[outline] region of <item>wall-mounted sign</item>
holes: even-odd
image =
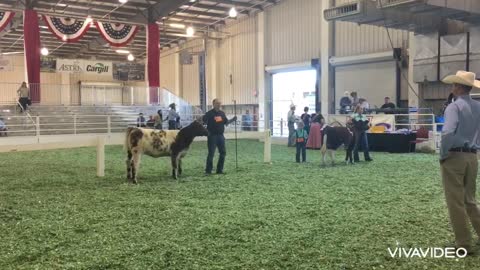
[[[57,71],[56,64],[57,62],[55,58],[47,57],[41,57],[41,64],[40,71],[42,72],[46,72],[53,73]]]
[[[14,70],[13,65],[13,63],[11,59],[9,58],[5,58],[1,56],[0,57],[0,72],[3,71],[12,71]]]
[[[144,81],[145,79],[145,64],[128,62],[123,62],[121,63],[114,63],[113,66],[113,77],[115,80],[126,81]]]

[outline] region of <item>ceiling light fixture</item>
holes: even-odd
[[[191,37],[195,34],[195,30],[192,26],[188,26],[190,27],[187,27],[186,31],[186,35],[189,37]]]
[[[134,61],[135,59],[135,57],[131,54],[130,53],[127,57],[127,60],[130,61]]]
[[[43,56],[47,56],[49,54],[49,50],[48,49],[44,47],[44,48],[41,49],[41,53]]]
[[[232,19],[233,18],[237,17],[238,13],[235,7],[232,7],[229,11],[229,15]]]
[[[120,3],[123,4],[127,3],[129,1],[127,0],[119,0]]]
[[[124,54],[130,54],[130,51],[121,49],[119,49],[115,51],[117,52],[115,53]]]
[[[187,27],[183,24],[175,23],[170,23],[169,25],[171,26],[169,27],[181,29],[185,29]]]

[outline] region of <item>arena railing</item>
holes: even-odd
[[[168,89],[161,87],[132,86],[127,83],[98,83],[84,82],[84,84],[79,83],[71,84],[28,84],[31,93],[37,90],[41,90],[41,100],[39,105],[80,106],[90,105],[101,106],[113,106],[117,105],[132,106],[139,106],[151,105],[168,107],[169,104],[174,103],[178,105],[177,109],[181,108],[192,113],[197,113],[201,110],[194,106],[184,99],[181,98]],[[0,83],[0,105],[15,105],[19,99],[17,91],[20,87],[21,83],[6,83]],[[150,94],[156,92],[156,96],[155,100],[150,100]]]
[[[5,133],[10,136],[16,136],[23,135],[30,136],[53,135],[58,134],[67,135],[69,134],[74,135],[88,133],[121,133],[125,132],[126,128],[137,126],[137,114],[127,114],[123,115],[75,115],[71,116],[55,115],[35,116],[31,117],[26,115],[22,116],[11,116],[5,119],[5,123],[8,129]],[[237,132],[259,131],[258,126],[258,122],[244,123],[237,120]],[[185,127],[193,121],[192,119],[200,119],[204,114],[195,114],[185,119],[181,119],[180,123],[180,127]],[[235,124],[233,123],[226,128],[226,133],[235,133]],[[162,125],[162,129],[168,129],[168,124],[165,120]]]

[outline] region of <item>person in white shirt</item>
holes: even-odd
[[[296,145],[294,136],[295,134],[295,123],[297,118],[295,115],[295,111],[296,107],[293,103],[290,107],[290,110],[287,115],[288,129],[289,133],[288,142],[288,147],[295,147]]]

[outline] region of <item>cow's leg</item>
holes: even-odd
[[[173,153],[171,157],[172,169],[172,176],[175,180],[178,179],[178,154],[174,155]]]
[[[126,163],[127,169],[127,178],[128,180],[132,179],[132,156],[133,156],[130,150],[129,152],[128,150]]]
[[[326,160],[327,144],[327,135],[324,136],[323,144],[321,148],[322,160],[322,165],[325,166],[326,164]]]
[[[182,158],[178,158],[177,165],[178,163],[178,176],[181,176],[182,174],[182,170],[183,172],[182,167]]]
[[[133,152],[132,167],[132,180],[134,184],[137,184],[138,182],[137,178],[140,162],[141,158],[141,154],[138,150],[134,150]]]
[[[335,160],[334,162],[335,158],[335,150],[328,150],[328,153],[330,157],[332,166],[336,165],[335,164]]]

